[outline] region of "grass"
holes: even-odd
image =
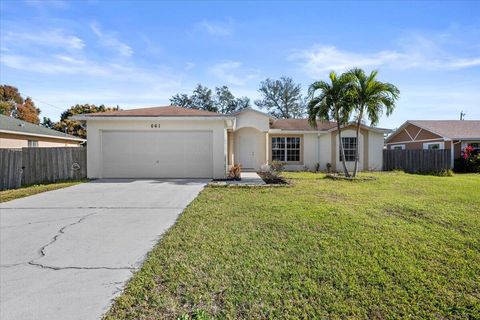
[[[87,180],[75,180],[73,181],[68,181],[52,183],[44,184],[40,184],[22,187],[18,189],[0,191],[0,203],[10,201],[16,199],[25,197],[44,192],[63,188],[75,185],[83,182]]]
[[[375,173],[377,180],[361,182],[326,180],[322,174],[304,173],[284,174],[296,183],[290,188],[208,188],[191,204],[148,256],[141,270],[137,272],[104,318],[109,319],[293,319],[388,319],[399,318],[422,319],[480,319],[480,175],[470,174],[441,177],[394,173]]]

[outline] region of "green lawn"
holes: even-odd
[[[74,180],[76,181],[56,182],[58,183],[41,184],[23,187],[18,189],[0,191],[0,203],[16,199],[21,198],[40,193],[44,192],[63,188],[75,185],[84,182],[83,180]]]
[[[304,173],[286,173],[295,183],[293,187],[267,188],[231,188],[209,187],[190,205],[150,254],[141,270],[137,272],[107,315],[105,319],[174,319],[180,317],[234,319],[313,319],[324,318],[387,319],[400,318],[423,319],[480,319],[480,175],[456,175],[452,178],[392,173],[377,173],[378,180],[365,182],[333,181],[320,174]]]

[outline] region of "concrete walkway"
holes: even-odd
[[[261,177],[255,172],[242,172],[241,175],[241,180],[239,181],[234,181],[235,184],[244,185],[264,185],[265,183]]]
[[[158,241],[161,235],[172,225],[183,210],[198,194],[208,181],[204,180],[100,180],[0,204],[0,319],[99,319],[108,309],[112,300],[122,289],[134,270],[140,267],[146,255]]]
[[[239,185],[240,186],[257,186],[264,185],[266,184],[262,178],[255,172],[242,172],[241,175],[241,180],[239,181],[232,180],[222,181],[214,181],[210,183],[210,185],[217,186]]]

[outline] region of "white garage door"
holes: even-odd
[[[150,132],[128,131],[103,131],[102,136],[102,174],[104,178],[213,178],[213,149],[212,132],[206,131],[164,131]]]

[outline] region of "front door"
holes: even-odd
[[[256,158],[255,151],[255,140],[253,136],[249,136],[248,135],[244,136],[240,136],[239,147],[239,161],[242,166],[242,168],[247,169],[255,169],[255,156]]]

